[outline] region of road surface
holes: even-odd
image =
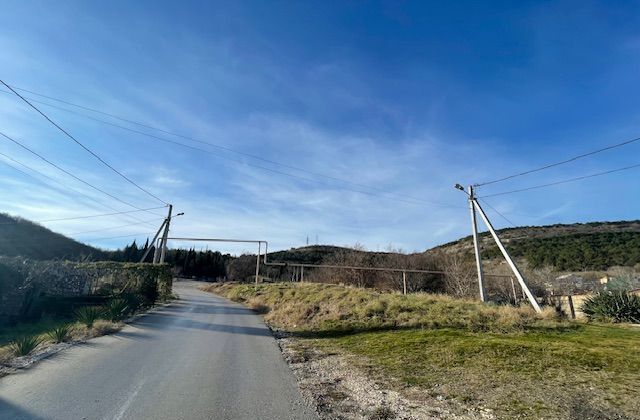
[[[173,287],[181,300],[142,317],[115,335],[101,337],[68,349],[25,370],[0,379],[0,419],[278,419],[316,419],[313,411],[304,404],[295,381],[270,332],[259,317],[249,310],[226,300],[198,290],[196,282],[179,282]]]

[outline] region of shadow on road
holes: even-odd
[[[23,408],[0,398],[0,418],[4,419],[35,420],[44,420],[44,418],[34,414]]]
[[[198,321],[186,318],[182,318],[174,314],[169,315],[153,314],[159,317],[149,317],[136,322],[136,326],[152,329],[173,330],[180,330],[195,329],[204,331],[221,332],[261,336],[273,336],[267,328],[229,325]],[[161,317],[167,317],[176,318],[176,322],[169,323]]]

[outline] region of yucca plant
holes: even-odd
[[[611,322],[625,322],[640,323],[640,297],[631,293],[623,291],[614,291],[612,292],[601,292],[587,299],[581,307],[582,312],[586,315],[589,320]]]
[[[12,351],[15,356],[26,356],[32,353],[38,346],[42,341],[40,337],[36,336],[27,336],[19,338],[12,341],[10,345]]]
[[[93,306],[93,307],[86,306],[81,308],[76,311],[76,317],[79,322],[83,324],[88,328],[91,329],[96,320],[98,320],[103,314],[102,308]]]
[[[47,336],[55,343],[59,343],[67,341],[70,337],[70,332],[71,334],[72,328],[70,324],[66,324],[55,328],[47,333]]]
[[[108,302],[105,309],[105,313],[107,317],[110,321],[115,322],[122,320],[127,314],[128,308],[127,300],[118,298],[119,299],[113,299]]]

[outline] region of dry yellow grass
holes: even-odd
[[[569,328],[573,325],[556,319],[554,310],[547,310],[540,315],[528,307],[514,307],[482,304],[476,301],[457,299],[444,295],[422,294],[401,295],[338,285],[286,283],[254,286],[226,283],[210,285],[204,289],[223,295],[237,302],[241,302],[265,315],[265,320],[275,327],[290,331],[345,331],[393,328],[451,328],[477,332],[483,331],[500,332],[522,331],[539,328]]]

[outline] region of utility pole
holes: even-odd
[[[478,270],[481,294],[484,298],[484,289],[482,281],[481,261],[477,239],[477,231],[475,209],[479,213],[485,224],[489,230],[494,240],[521,286],[521,288],[533,307],[537,312],[541,312],[541,308],[533,295],[529,289],[521,273],[502,243],[486,214],[480,205],[476,197],[471,185],[468,192],[459,184],[456,184],[455,188],[460,190],[468,194],[471,207],[471,211],[474,237],[474,247],[476,250],[476,261],[478,266]]]
[[[472,202],[491,233],[495,242],[506,260],[531,304],[538,313],[540,313],[541,309],[538,303],[528,287],[520,271],[503,245],[484,211],[475,197]]]
[[[153,260],[155,263],[157,251],[157,245],[156,241],[160,233],[164,227],[166,223],[166,219],[165,219],[151,241],[148,243],[148,247],[140,261],[140,263],[143,263],[146,259],[152,247],[154,248],[154,256]]]
[[[172,214],[172,206],[170,203],[168,210],[167,222],[166,223],[164,232],[162,238],[160,256],[160,263],[164,263],[167,247],[167,240]]]
[[[164,263],[165,258],[167,250],[167,239],[169,231],[170,224],[172,217],[172,205],[169,205],[168,213],[167,217],[154,237],[152,242],[155,248],[153,260],[154,264],[160,263]],[[149,252],[150,248],[149,248],[143,257],[141,262],[143,262]],[[163,229],[164,227],[164,231],[161,238],[157,238]],[[182,212],[177,214],[173,217],[181,216],[185,214]]]
[[[476,213],[475,208],[473,203],[475,199],[474,191],[473,186],[470,185],[468,188],[469,199],[469,203],[471,218],[473,237],[474,248],[477,270],[479,290],[480,297],[481,301],[486,302],[486,294],[484,284],[484,277],[481,257],[478,237],[477,224]]]

